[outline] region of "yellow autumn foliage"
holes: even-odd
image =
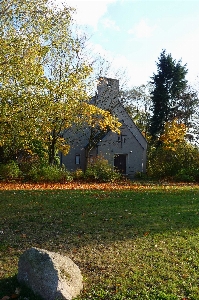
[[[32,150],[35,141],[39,142],[44,149],[50,149],[52,157],[57,149],[67,155],[70,147],[60,138],[64,130],[76,125],[87,124],[92,127],[96,127],[103,131],[110,130],[119,133],[120,124],[117,119],[109,113],[89,103],[89,87],[93,83],[88,79],[93,69],[82,54],[83,46],[81,37],[75,37],[71,29],[72,23],[72,14],[73,10],[69,7],[65,7],[61,10],[50,8],[48,0],[12,0],[10,6],[7,0],[2,0],[0,10],[0,100],[0,145],[14,150],[27,148]]]
[[[169,150],[176,151],[176,149],[179,143],[183,142],[185,139],[185,137],[187,129],[184,123],[179,123],[177,119],[173,119],[175,120],[166,123],[164,127],[164,131],[162,135],[161,135],[159,139],[163,144],[164,149]]]
[[[89,126],[93,127],[94,128],[97,126],[99,126],[100,130],[105,131],[110,130],[116,133],[120,134],[120,128],[122,124],[118,121],[118,118],[117,118],[110,113],[110,112],[97,107],[95,105],[87,104],[86,102],[82,108],[83,110],[84,108],[86,118],[85,120]]]
[[[64,138],[59,137],[57,140],[57,149],[61,152],[62,152],[63,155],[67,155],[70,149],[70,145],[66,144],[66,142]]]

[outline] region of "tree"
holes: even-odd
[[[199,153],[198,149],[192,144],[186,141],[186,127],[183,123],[179,123],[176,119],[165,124],[165,125],[163,134],[160,137],[161,142],[158,148],[151,144],[149,144],[150,150],[148,153],[148,166],[147,170],[148,176],[158,179],[165,179],[183,181],[198,181],[199,175]]]
[[[1,47],[0,62],[0,104],[1,116],[0,129],[1,133],[0,144],[4,149],[4,152],[8,151],[7,158],[15,158],[19,149],[32,149],[32,141],[40,138],[39,127],[39,122],[42,109],[42,100],[44,97],[44,91],[46,79],[44,75],[43,60],[48,49],[44,42],[46,34],[48,27],[45,29],[43,24],[48,11],[45,1],[31,1],[23,0],[21,1],[12,0],[8,1],[1,1],[0,10],[0,43]]]
[[[0,45],[1,49],[0,58],[0,109],[1,113],[0,124],[0,146],[7,150],[8,148],[10,158],[16,155],[16,149],[26,148],[26,147],[30,148],[29,142],[33,136],[35,131],[35,113],[39,113],[39,103],[41,87],[44,82],[42,62],[43,56],[46,50],[38,41],[38,36],[32,35],[30,31],[25,35],[24,33],[27,29],[28,21],[24,22],[21,19],[21,31],[17,22],[16,12],[18,12],[17,1],[1,1],[1,7],[0,30]],[[21,1],[23,11],[25,1]]]
[[[164,49],[161,54],[157,63],[157,74],[153,74],[152,80],[153,90],[151,94],[151,97],[153,105],[153,114],[151,120],[150,129],[150,133],[154,141],[163,131],[165,122],[172,121],[176,117],[180,120],[185,124],[188,124],[188,121],[192,114],[196,103],[196,95],[189,90],[188,83],[185,77],[188,71],[185,65],[181,65],[181,60],[177,61],[172,58],[171,54],[167,54]]]
[[[150,83],[146,85],[136,86],[129,90],[121,91],[121,100],[128,113],[132,118],[135,123],[144,135],[146,137],[148,137],[149,123],[149,122],[151,115],[151,99],[150,92],[151,88]]]
[[[166,122],[165,124],[163,133],[160,137],[160,141],[162,141],[163,145],[163,149],[168,150],[176,151],[177,147],[178,147],[179,143],[185,143],[185,138],[187,129],[184,123],[178,123],[177,119],[172,120],[174,121]]]
[[[89,122],[87,119],[87,123],[85,127],[82,132],[84,133],[82,134],[88,135],[88,143],[85,148],[85,163],[86,161],[85,167],[85,171],[87,168],[87,166],[89,158],[90,151],[97,146],[97,145],[108,132],[111,131],[115,132],[119,134],[120,132],[119,128],[123,125],[119,122],[117,118],[112,115],[112,112],[106,111],[97,107],[93,105],[94,106],[89,106],[89,108],[96,111],[95,115],[95,119],[92,117]]]
[[[96,112],[96,108],[89,103],[90,98],[88,86],[92,84],[89,79],[92,69],[82,54],[84,43],[84,38],[77,36],[72,28],[72,18],[73,8],[67,7],[57,8],[46,0],[20,0],[12,0],[8,1],[2,0],[0,10],[0,45],[2,50],[0,54],[0,109],[1,113],[0,124],[0,147],[11,150],[16,159],[17,153],[22,150],[35,151],[35,142],[39,142],[47,153],[50,164],[54,163],[56,151],[62,151],[65,155],[70,147],[62,135],[63,131],[74,124],[79,125],[86,120],[94,124],[96,115],[102,114],[104,122],[97,124],[102,128],[113,119],[103,111]],[[110,127],[113,130],[118,130],[117,126],[113,126],[114,121]]]

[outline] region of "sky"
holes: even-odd
[[[138,86],[147,83],[152,75],[157,71],[156,63],[163,49],[172,55],[173,59],[180,60],[182,65],[187,65],[188,72],[187,77],[188,81],[191,85],[195,85],[199,80],[199,0],[77,0],[61,0],[65,3],[76,8],[76,12],[74,16],[78,25],[82,27],[82,30],[88,34],[89,38],[89,42],[93,52],[99,54],[107,59],[111,62],[110,77],[114,77],[115,74],[113,70],[125,70],[128,87]]]

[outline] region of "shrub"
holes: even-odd
[[[0,164],[0,179],[3,180],[14,180],[18,179],[21,175],[21,172],[17,163],[13,161],[11,161],[6,164]]]
[[[23,174],[23,179],[25,180],[29,180],[30,178],[30,174],[33,169],[35,169],[36,170],[41,168],[41,166],[47,164],[46,161],[42,161],[37,155],[32,155],[28,156],[23,155],[22,158],[19,159],[19,167],[21,171]]]
[[[182,168],[174,177],[174,180],[181,182],[198,182],[199,180],[199,168],[195,167],[196,168],[191,167],[189,168],[185,168],[187,169]]]
[[[182,170],[177,174],[175,175],[173,179],[178,182],[195,182],[195,181],[194,177],[188,174]]]
[[[199,180],[199,153],[198,149],[193,146],[189,144],[183,143],[185,144],[179,144],[175,151],[167,150],[160,146],[157,148],[153,147],[149,148],[148,161],[147,174],[149,178],[162,179],[168,179],[168,178],[180,181],[194,182]]]
[[[142,172],[136,172],[134,178],[134,179],[143,180],[141,179],[146,180],[148,178],[146,174]]]
[[[118,171],[114,170],[112,166],[109,164],[107,160],[102,157],[98,156],[91,162],[89,162],[85,173],[84,178],[87,180],[95,181],[97,180],[101,182],[113,182],[117,180],[121,179],[121,175]]]
[[[30,180],[34,182],[54,182],[54,183],[70,181],[72,180],[72,176],[71,175],[65,168],[66,167],[59,167],[55,165],[41,165],[40,167],[36,166],[31,169],[28,175],[29,175]]]
[[[73,174],[71,174],[74,180],[80,180],[84,179],[84,173],[82,169],[78,169],[73,172],[71,173]]]

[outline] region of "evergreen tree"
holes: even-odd
[[[187,81],[185,77],[188,71],[185,65],[181,65],[181,60],[177,61],[172,58],[171,54],[166,54],[166,50],[163,50],[160,55],[159,60],[157,63],[157,74],[153,74],[152,79],[153,90],[151,94],[153,106],[152,111],[152,116],[150,124],[150,133],[154,141],[163,131],[165,122],[171,121],[175,118],[179,116],[185,124],[193,110],[188,111],[185,109],[182,113],[182,108],[185,102],[183,97],[190,97],[189,93],[187,92],[188,86]],[[190,100],[189,103],[190,106]]]

